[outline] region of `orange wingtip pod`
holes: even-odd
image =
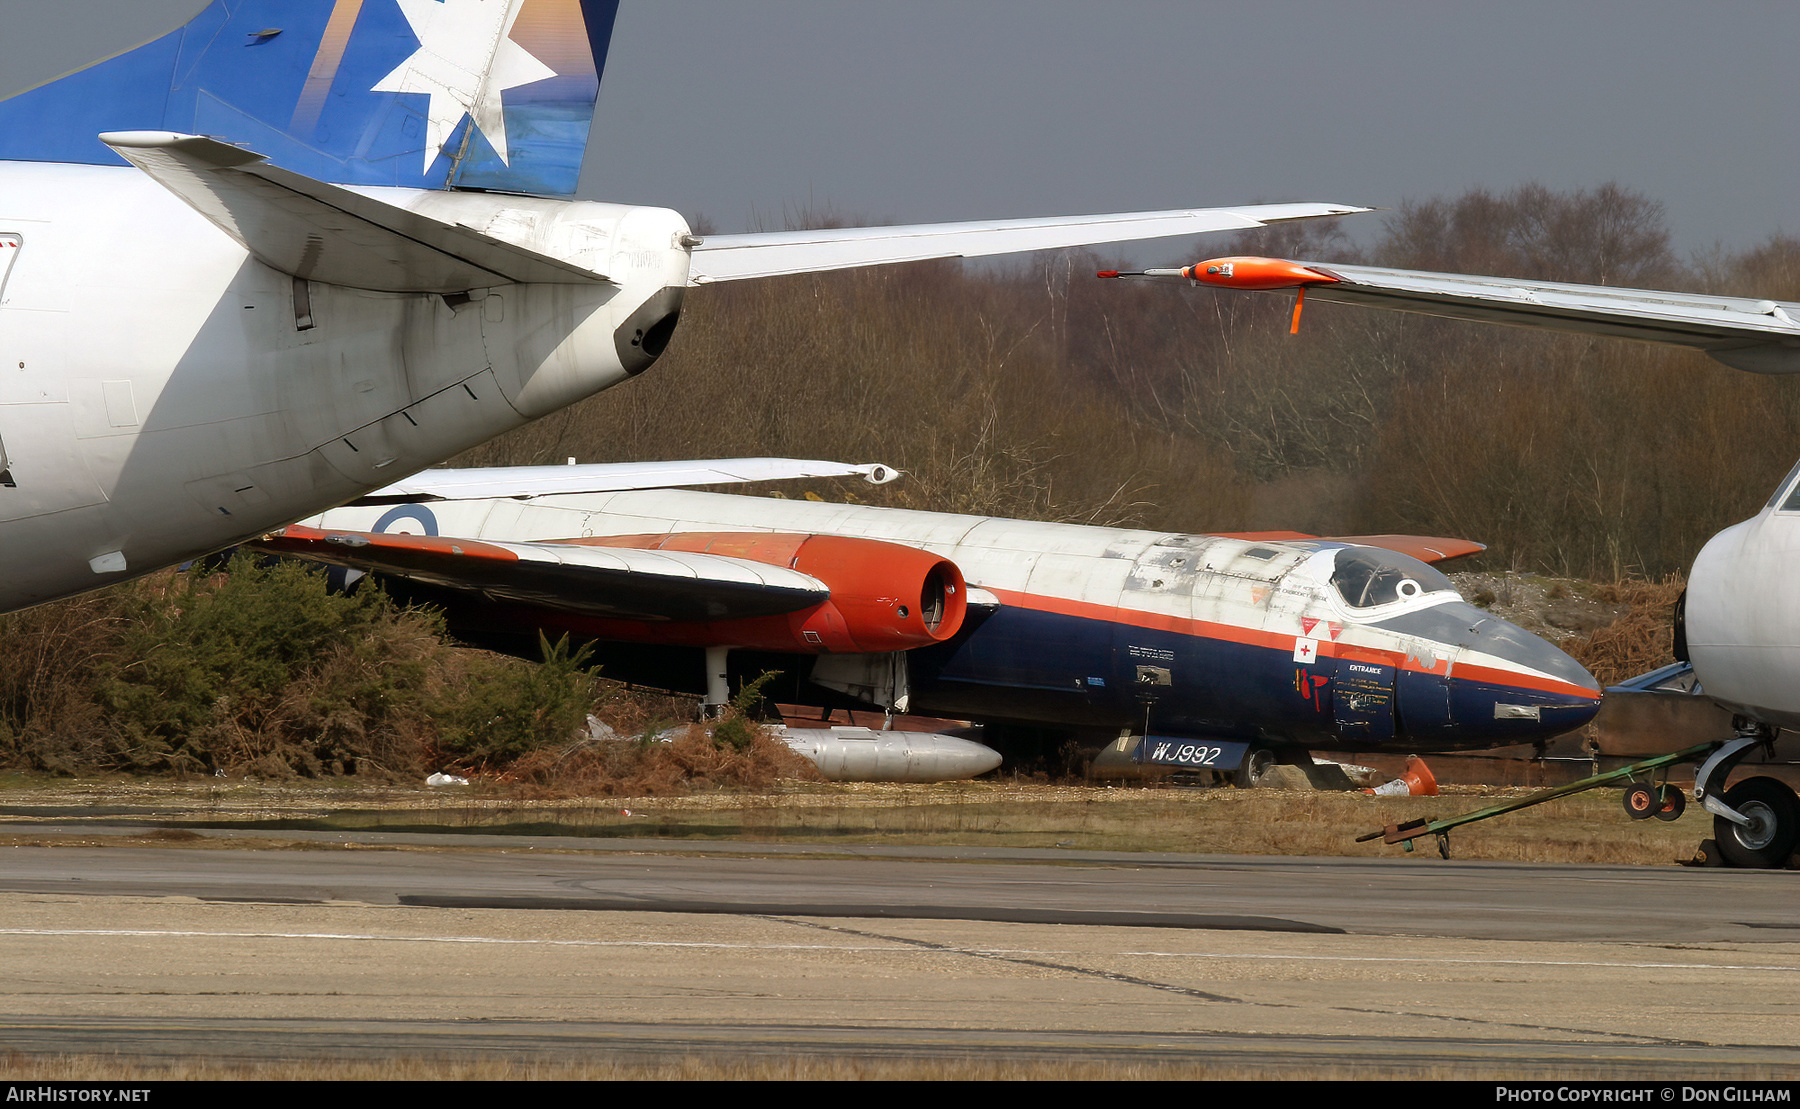
[[[1252,290],[1267,290],[1337,283],[1338,278],[1288,260],[1247,256],[1219,258],[1200,262],[1183,270],[1183,274],[1193,281],[1228,288]]]

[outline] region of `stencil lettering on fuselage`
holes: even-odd
[[[1336,722],[1340,733],[1347,738],[1388,739],[1394,737],[1394,705],[1395,669],[1391,666],[1368,662],[1339,660],[1333,684],[1333,699]]]

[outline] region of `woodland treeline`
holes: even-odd
[[[933,263],[693,289],[668,354],[646,375],[459,458],[461,466],[749,455],[791,455],[893,463],[911,476],[881,491],[844,485],[831,493],[910,507],[1192,531],[1291,529],[1323,534],[1405,532],[1466,537],[1490,544],[1480,565],[1604,579],[1682,572],[1711,533],[1752,513],[1800,453],[1800,383],[1727,369],[1698,353],[1610,339],[1564,336],[1313,302],[1296,337],[1287,333],[1290,297],[1094,279],[1107,258],[1071,251],[1005,269]],[[1322,220],[1199,240],[1179,262],[1234,253],[1800,300],[1800,240],[1777,236],[1748,251],[1681,260],[1671,249],[1662,205],[1625,187],[1559,192],[1537,186],[1408,204],[1389,214],[1375,245],[1359,251],[1340,228]]]
[[[1291,529],[1323,534],[1407,532],[1468,537],[1491,545],[1479,565],[1612,581],[1682,572],[1709,534],[1755,511],[1800,451],[1800,383],[1733,371],[1691,352],[1314,303],[1290,337],[1288,297],[1094,279],[1106,258],[1067,253],[1004,269],[937,263],[694,289],[667,356],[642,377],[454,460],[464,466],[773,454],[888,462],[911,473],[893,486],[817,483],[820,494],[909,507],[1189,531]],[[784,748],[693,737],[678,744],[569,744],[589,711],[609,712],[627,735],[685,715],[676,702],[600,706],[609,695],[567,648],[545,643],[541,664],[455,648],[435,613],[399,608],[375,590],[337,596],[306,568],[235,561],[229,572],[166,573],[0,618],[0,766],[45,771],[414,776],[435,767],[504,771],[535,788],[650,792],[794,772]],[[1800,241],[1779,236],[1743,253],[1676,259],[1658,203],[1615,185],[1564,194],[1533,187],[1404,205],[1366,252],[1328,223],[1303,224],[1197,243],[1181,261],[1241,253],[1800,300]],[[1635,617],[1566,647],[1611,680],[1654,664],[1666,652],[1670,585],[1646,602],[1624,588]]]

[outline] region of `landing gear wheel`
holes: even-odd
[[[1652,785],[1633,783],[1624,790],[1622,801],[1625,811],[1634,820],[1646,819],[1655,814],[1661,803],[1657,797],[1655,789]]]
[[[1276,764],[1275,753],[1269,749],[1252,747],[1246,751],[1242,764],[1235,774],[1233,783],[1239,788],[1255,788],[1268,774]]]
[[[1671,822],[1680,818],[1687,804],[1685,794],[1679,789],[1665,784],[1658,788],[1659,807],[1653,813],[1656,819],[1667,822]]]
[[[1738,783],[1723,794],[1724,803],[1750,819],[1750,826],[1741,827],[1721,816],[1715,816],[1715,837],[1726,860],[1732,865],[1745,868],[1778,868],[1786,863],[1800,840],[1800,797],[1785,783],[1771,777],[1754,777]]]

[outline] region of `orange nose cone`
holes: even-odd
[[[1200,262],[1184,270],[1184,275],[1195,281],[1223,287],[1250,290],[1268,290],[1338,282],[1335,278],[1288,260],[1256,257],[1227,257]]]

